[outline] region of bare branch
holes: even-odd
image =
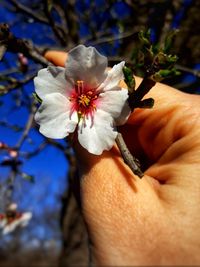
[[[55,35],[58,39],[60,41],[61,45],[66,46],[66,36],[64,36],[64,29],[63,31],[62,27],[57,27],[56,23],[52,16],[51,15],[51,11],[49,10],[48,1],[49,0],[44,0],[44,12],[47,18],[48,22],[48,23],[51,27]]]
[[[14,80],[11,84],[5,85],[2,89],[1,87],[0,94],[1,95],[3,95],[9,92],[18,88],[32,80],[36,75],[36,73],[32,74],[21,80]]]
[[[46,143],[46,139],[44,142],[39,145],[36,149],[30,152],[20,152],[20,155],[26,158],[27,159],[29,159],[35,156],[36,156],[47,147],[48,143],[47,141]]]
[[[80,38],[79,35],[79,24],[78,22],[79,20],[75,10],[75,0],[68,0],[67,3],[65,10],[65,18],[66,18],[69,35],[70,41],[71,42],[70,46],[71,46],[78,43]]]
[[[27,14],[30,17],[38,21],[43,23],[48,24],[48,20],[42,15],[40,15],[37,11],[37,13],[32,10],[34,9],[31,9],[21,3],[20,2],[20,1],[13,0],[9,0],[13,6],[15,6],[17,10],[22,11],[22,12]]]
[[[14,7],[16,7],[17,10],[22,12],[26,14],[30,17],[34,19],[39,22],[49,25],[49,20],[42,14],[37,13],[39,12],[34,12],[33,9],[29,8],[21,3],[20,2],[20,1],[13,0],[9,0]],[[56,23],[56,27],[61,28],[61,26],[60,25]]]
[[[131,31],[120,34],[116,36],[105,37],[103,38],[104,37],[97,39],[99,40],[92,41],[88,41],[90,45],[94,45],[93,46],[105,43],[113,42],[114,41],[123,39],[134,36],[138,34],[138,31],[136,30],[132,31]],[[84,41],[87,42],[87,41],[88,40]]]
[[[7,50],[14,53],[18,53],[20,52],[24,54],[25,56],[30,57],[36,62],[46,66],[49,62],[42,56],[37,48],[29,41],[22,39],[18,38],[11,32],[10,31],[9,26],[6,24],[0,24],[0,42],[7,47]]]
[[[34,102],[33,101],[30,113],[26,124],[24,128],[24,130],[20,138],[15,147],[15,150],[19,150],[21,146],[22,146],[28,135],[33,123],[34,117],[36,110],[36,106]]]
[[[176,69],[184,72],[189,73],[197,77],[198,78],[200,78],[200,70],[191,69],[187,67],[183,66],[177,64],[176,66],[175,64]]]

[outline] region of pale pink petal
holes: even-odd
[[[32,217],[32,213],[30,212],[26,212],[21,215],[23,216],[19,219],[20,221],[20,225],[23,227],[27,226],[27,225]]]
[[[71,117],[70,114],[70,102],[67,98],[62,95],[58,93],[51,93],[53,94],[46,95],[42,102],[42,103],[35,116],[36,123],[37,122],[40,126],[40,127],[39,131],[44,135],[49,138],[55,138],[57,139],[66,137],[69,133],[74,132],[75,129],[78,122],[78,117],[76,113],[73,113]]]
[[[3,219],[0,220],[0,228],[2,228],[6,225],[7,221],[4,217]]]
[[[89,152],[96,155],[100,155],[105,150],[110,150],[114,144],[117,133],[116,129],[114,129],[113,124],[113,120],[111,116],[107,113],[101,110],[97,110],[94,115],[94,120],[93,122],[90,118],[83,120],[81,120],[78,127],[78,139],[81,145]]]
[[[5,235],[10,233],[14,231],[19,225],[19,221],[17,220],[13,221],[13,222],[6,225],[3,229],[2,233]]]
[[[68,55],[68,58],[66,62],[66,77],[75,81],[82,80],[83,80],[86,85],[91,88],[95,88],[101,84],[104,80],[106,76],[107,58],[98,53],[98,51],[93,47],[86,47],[82,45],[79,45],[70,51]]]
[[[123,75],[123,68],[125,63],[123,60],[122,62],[116,65],[114,65],[112,69],[108,71],[106,79],[103,82],[97,89],[99,91],[120,90],[119,85],[120,80],[122,80],[124,76]]]
[[[47,94],[55,93],[59,93],[65,96],[68,96],[71,92],[73,87],[73,83],[69,80],[67,81],[65,78],[65,68],[59,67],[50,66],[47,68],[41,69],[38,73],[38,75],[34,78],[35,90],[39,97],[43,99]]]
[[[107,91],[103,93],[100,94],[98,100],[98,104],[97,108],[102,110],[110,114],[115,120],[115,125],[121,125],[125,123],[128,118],[130,114],[130,109],[127,101],[128,97],[128,90],[119,88],[119,90],[117,91]]]
[[[17,210],[18,205],[15,203],[11,203],[8,207],[8,209],[13,211]]]

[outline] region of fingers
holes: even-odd
[[[47,60],[51,62],[55,65],[58,66],[62,66],[63,68],[67,59],[67,54],[66,52],[58,51],[47,51],[44,56]]]
[[[192,97],[166,85],[158,83],[151,90],[145,98],[152,97],[155,99],[155,106],[151,109],[136,109],[130,117],[126,125],[120,128],[123,134],[131,151],[141,158],[146,158],[149,160],[149,164],[156,162],[167,149],[177,140],[187,135],[191,128],[194,127],[196,114],[195,108],[190,109],[194,102]],[[195,107],[199,107],[197,103]]]

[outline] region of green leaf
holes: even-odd
[[[145,31],[141,30],[138,34],[138,36],[140,40],[143,44],[144,45],[149,47],[150,46],[151,46],[150,38],[150,34],[151,32],[149,28],[147,31]]]
[[[178,58],[176,55],[168,55],[167,59],[168,63],[173,64],[175,64],[177,62]]]
[[[33,175],[30,175],[26,173],[22,172],[21,175],[22,178],[32,183],[35,183],[35,179]]]
[[[128,87],[129,92],[132,93],[135,89],[135,80],[133,76],[133,71],[129,68],[125,66],[123,69],[124,79],[124,80]]]
[[[165,39],[164,44],[163,52],[165,53],[169,53],[170,50],[172,46],[176,35],[179,31],[178,29],[173,29],[175,30],[170,31],[167,35]]]
[[[32,93],[33,96],[36,102],[41,104],[42,103],[42,99],[35,93]]]
[[[47,0],[48,13],[49,11],[50,13],[53,7],[53,0]]]
[[[153,75],[152,75],[151,79],[155,81],[155,82],[159,82],[166,78],[173,77],[171,76],[179,75],[179,72],[175,69],[177,68],[174,68],[170,69],[162,69],[157,72]]]

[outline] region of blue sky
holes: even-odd
[[[33,211],[33,218],[30,224],[22,233],[21,238],[31,243],[36,244],[36,239],[41,240],[50,240],[55,239],[58,245],[60,244],[59,227],[58,219],[61,202],[61,197],[67,185],[66,176],[68,165],[63,155],[58,149],[48,146],[36,156],[26,161],[22,158],[24,162],[21,169],[29,175],[33,175],[35,179],[35,183],[31,183],[18,176],[16,177],[14,198],[22,211]],[[30,23],[20,23],[26,20],[25,16],[20,17],[14,13],[9,11],[0,5],[0,22],[6,22],[10,24],[13,33],[19,37],[32,39],[36,44],[55,44],[54,38],[49,38],[47,34],[42,34],[48,31],[48,26],[42,27],[31,20]],[[20,92],[21,91],[17,90],[11,94],[8,94],[0,98],[2,105],[0,105],[0,121],[7,122],[12,125],[24,126],[28,117],[27,109],[19,107],[15,100],[16,98],[21,99]],[[0,141],[12,146],[16,144],[20,137],[21,131],[16,132],[4,126],[0,126]],[[29,138],[23,144],[21,151],[33,151],[45,138],[34,130],[31,129]],[[5,70],[8,66],[12,68],[17,67],[16,62],[16,55],[10,53],[6,53],[4,62],[0,62],[0,71]],[[32,80],[24,89],[27,95],[31,96],[35,89]],[[9,167],[0,167],[0,182],[6,177],[9,171]],[[5,238],[1,246],[6,246],[8,241],[12,239],[12,234]],[[44,213],[52,213],[56,214],[50,220],[44,216]],[[0,156],[2,162],[8,155],[5,150]],[[4,196],[2,190],[0,190],[0,200]],[[28,65],[34,66],[30,60]],[[60,141],[64,144],[66,142]]]

